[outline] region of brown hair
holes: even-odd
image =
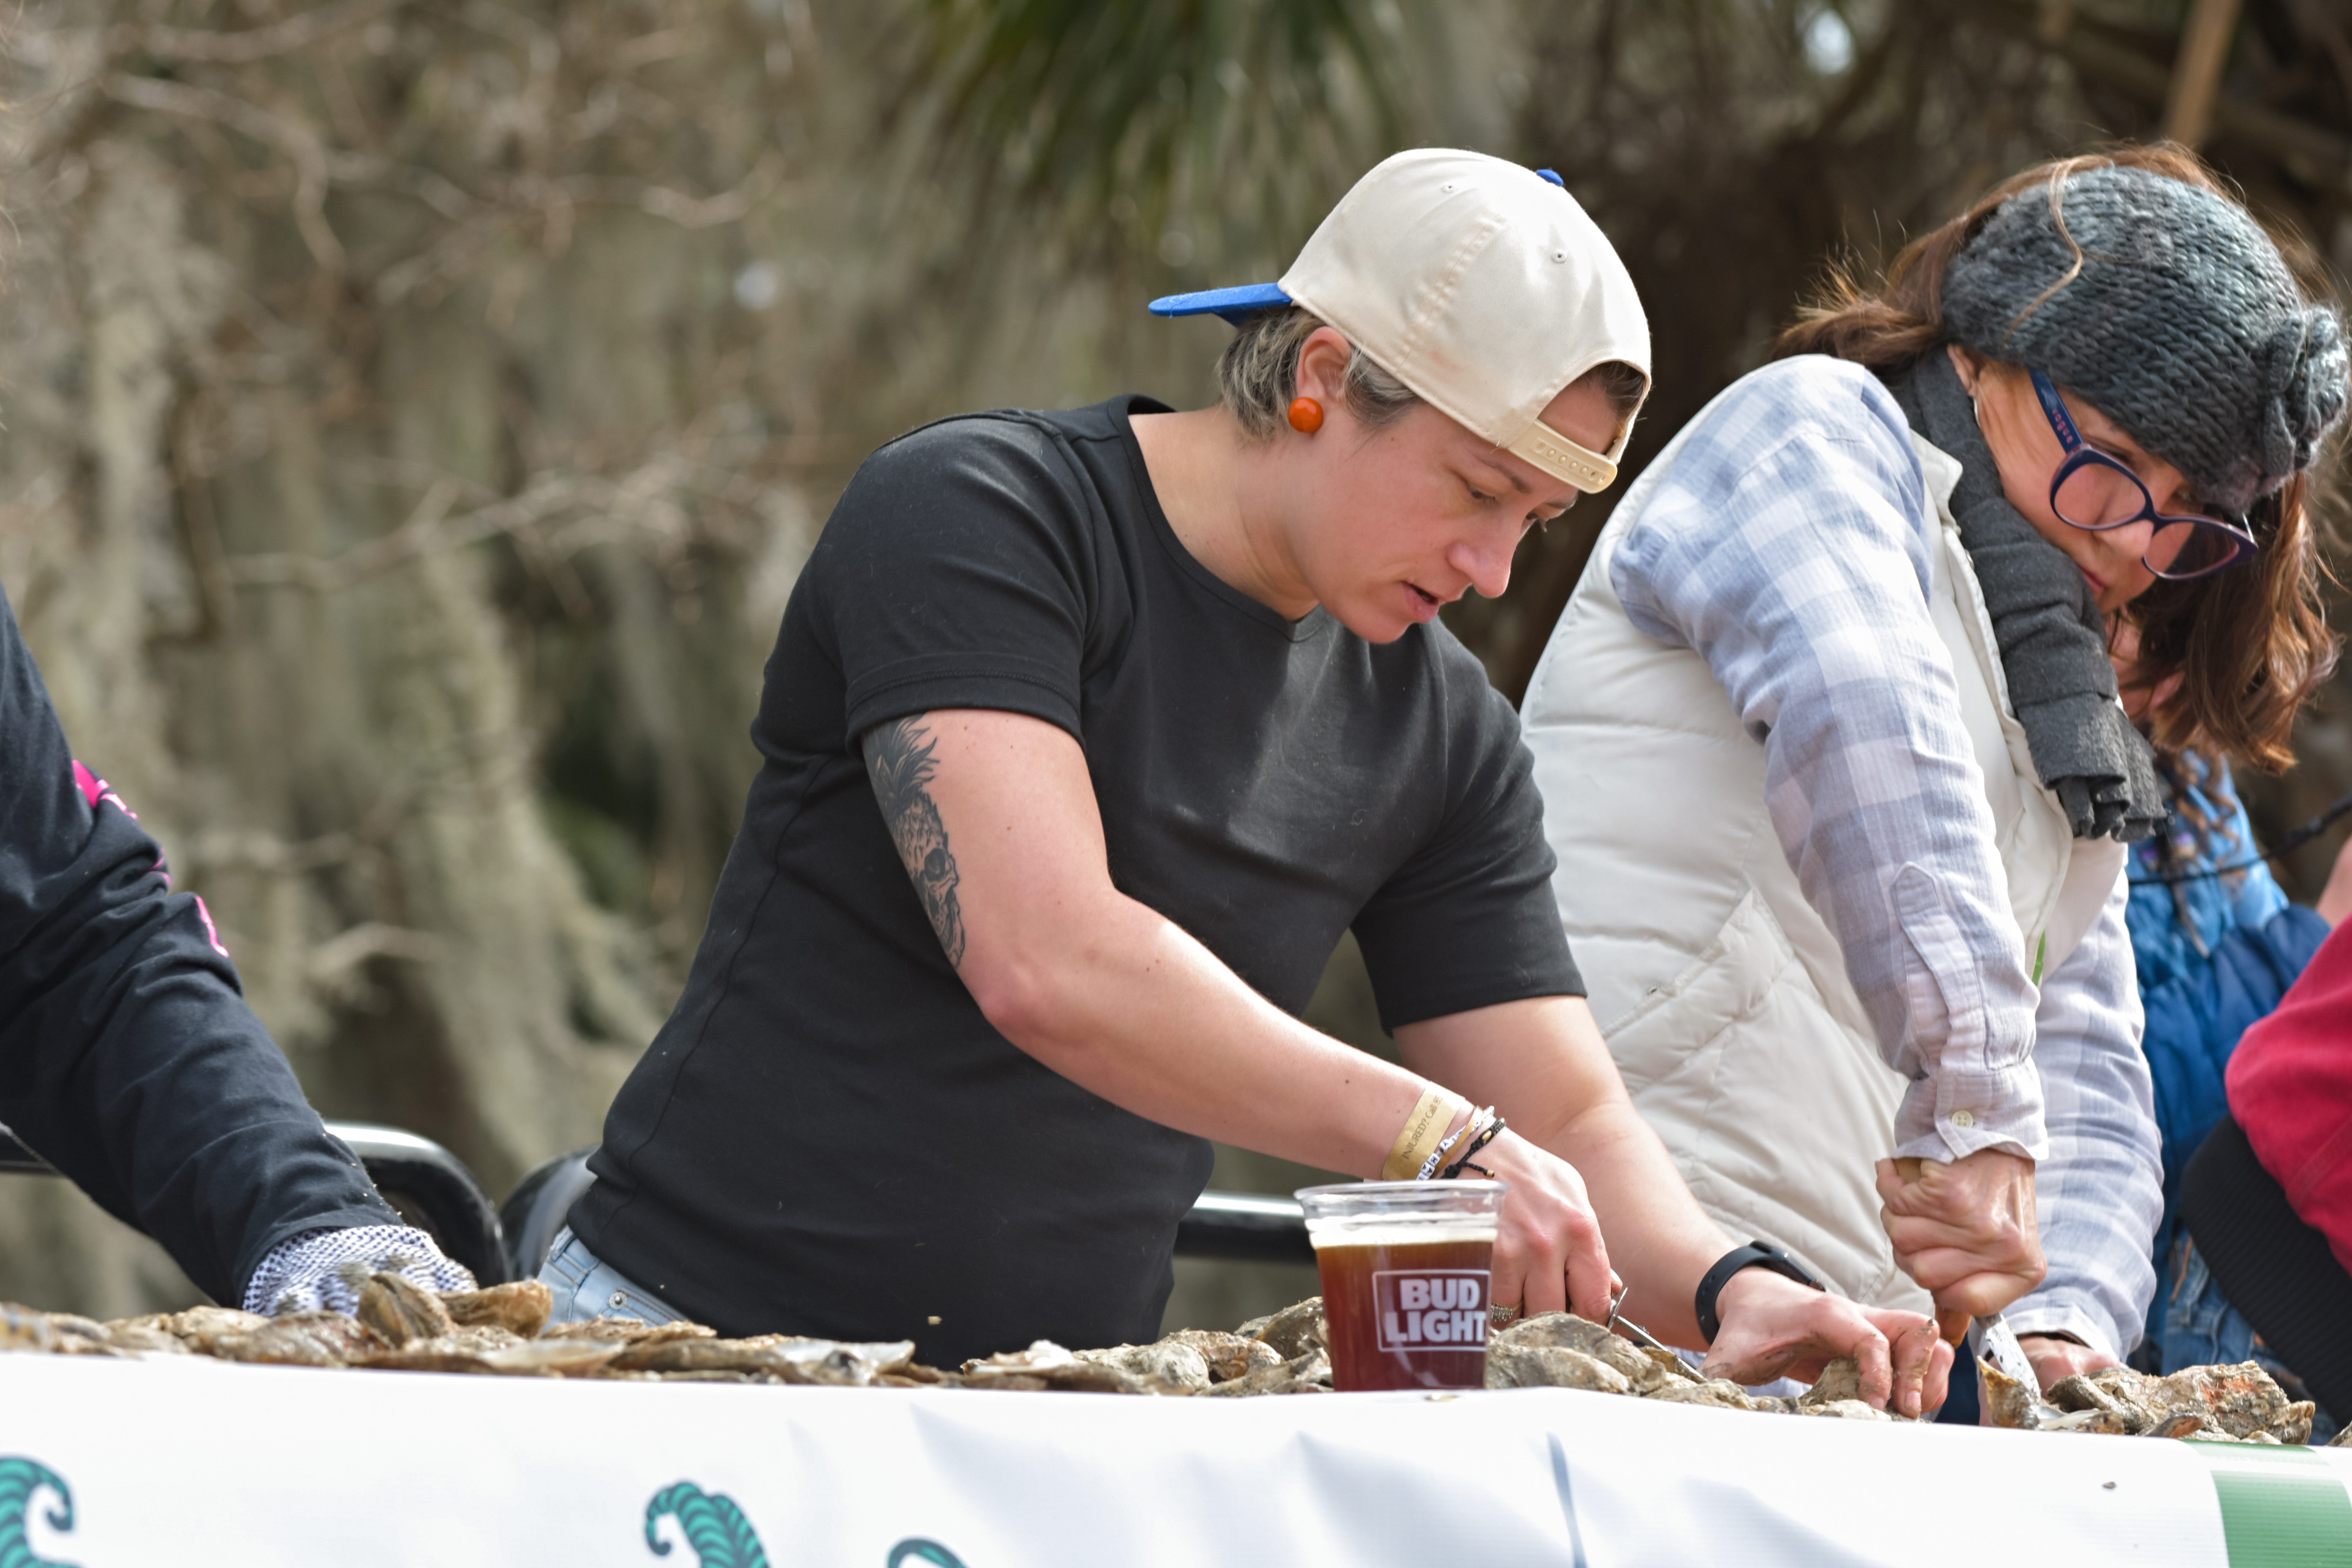
[[[2148,715],[2156,745],[2168,752],[2195,748],[2275,772],[2292,763],[2291,736],[2295,713],[2334,668],[2337,641],[2326,627],[2319,596],[2321,566],[2315,539],[2310,475],[2305,474],[2256,502],[2247,519],[2262,546],[2251,564],[2188,582],[2159,580],[2122,612],[2139,634],[2138,679],[2152,686],[2178,674],[2179,690]],[[1877,369],[1899,366],[1947,344],[1940,293],[1948,266],[2001,204],[2021,193],[2047,187],[2054,208],[2063,181],[2078,171],[2108,165],[2141,169],[2237,200],[2194,154],[2174,144],[2131,145],[2036,165],[2000,184],[1961,215],[1904,247],[1877,288],[1865,287],[1847,267],[1833,268],[1821,294],[1776,341],[1773,358],[1820,353]]]
[[[1291,305],[1264,310],[1246,318],[1217,363],[1220,401],[1252,440],[1270,440],[1286,427],[1286,411],[1296,394],[1298,360],[1306,340],[1327,323],[1302,307]],[[1376,428],[1394,421],[1423,400],[1353,343],[1342,383],[1349,411],[1361,424]],[[1597,381],[1618,422],[1619,437],[1648,390],[1648,376],[1632,364],[1610,360],[1585,373],[1577,382]]]

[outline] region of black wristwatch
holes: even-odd
[[[1696,1314],[1703,1338],[1711,1345],[1722,1327],[1717,1310],[1717,1299],[1723,1287],[1738,1272],[1751,1267],[1765,1268],[1819,1291],[1826,1288],[1780,1249],[1759,1239],[1728,1253],[1709,1269],[1696,1288]]]

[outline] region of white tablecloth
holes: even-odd
[[[1986,1565],[2352,1563],[2352,1450],[2288,1450],[1746,1415],[1566,1391],[1184,1400],[1076,1394],[646,1384],[236,1366],[171,1357],[141,1362],[0,1354],[0,1563],[21,1563],[20,1540],[44,1559],[96,1568],[187,1565],[560,1564],[999,1568],[1244,1563],[1476,1568],[1655,1563]]]

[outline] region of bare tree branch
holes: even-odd
[[[2242,0],[2193,0],[2169,85],[2164,121],[2165,135],[2190,148],[2202,143],[2210,128],[2219,86]]]
[[[138,52],[165,61],[245,64],[298,51],[403,6],[408,0],[337,0],[269,26],[236,31],[179,28],[163,25],[125,25],[110,29],[106,37],[110,54]]]
[[[324,199],[330,184],[329,159],[323,143],[309,125],[268,111],[245,100],[205,88],[119,73],[106,77],[102,86],[109,97],[130,107],[224,124],[281,151],[293,162],[298,178],[292,206],[299,231],[319,267],[331,273],[340,273],[345,266],[345,251],[324,216]]]

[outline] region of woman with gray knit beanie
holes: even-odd
[[[2130,148],[2031,168],[1906,249],[1874,291],[1843,281],[1780,341],[1779,359],[1730,386],[1674,439],[1612,513],[1522,705],[1555,852],[1555,899],[1592,982],[1591,1004],[1635,1102],[1717,1223],[1780,1247],[1838,1292],[1883,1307],[1934,1308],[1955,1336],[1969,1318],[2004,1310],[2046,1384],[2129,1353],[2153,1293],[2159,1153],[2125,909],[2124,844],[2154,832],[2166,810],[2147,745],[2119,703],[2109,641],[2133,632],[2158,743],[2281,767],[2294,711],[2331,668],[2304,491],[2348,396],[2344,324],[2305,295],[2272,240],[2191,156],[2174,148]]]

